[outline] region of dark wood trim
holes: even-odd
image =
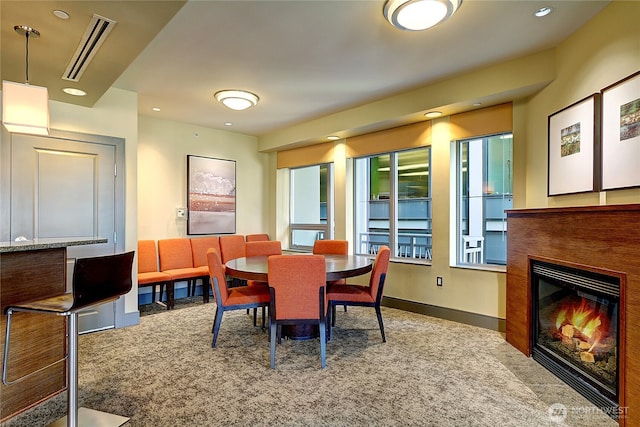
[[[529,357],[531,353],[531,297],[530,268],[531,260],[537,259],[619,277],[621,285],[620,293],[619,382],[619,405],[627,410],[626,416],[619,419],[620,426],[640,426],[640,359],[636,356],[640,350],[640,289],[640,204],[617,205],[511,210],[507,212],[508,232],[507,241],[506,340]]]
[[[404,300],[384,296],[380,305],[387,307],[394,308],[425,315],[475,326],[500,332],[505,332],[506,326],[505,319],[496,318],[489,316],[458,310],[421,303]]]

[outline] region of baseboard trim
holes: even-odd
[[[420,303],[389,297],[383,297],[382,305],[387,307],[400,309],[406,311],[422,314],[443,319],[471,325],[501,332],[506,332],[506,323],[505,319],[496,318],[489,316],[458,310]]]

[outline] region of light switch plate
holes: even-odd
[[[176,218],[181,219],[186,219],[187,217],[187,209],[185,208],[176,208]]]

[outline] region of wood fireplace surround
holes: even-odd
[[[527,356],[531,356],[532,348],[530,261],[535,259],[620,277],[621,286],[620,309],[619,405],[626,408],[626,416],[619,419],[620,426],[640,426],[640,204],[600,206],[511,210],[506,212],[508,221],[506,304],[506,338],[508,342]]]

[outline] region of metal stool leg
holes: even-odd
[[[122,425],[127,422],[130,418],[85,408],[78,408],[78,312],[71,312],[68,318],[68,355],[67,378],[67,415],[51,424],[50,427],[93,427],[97,426],[106,427],[117,427]]]

